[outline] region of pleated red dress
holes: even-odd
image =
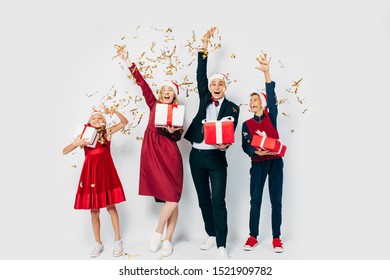
[[[151,89],[134,64],[129,68],[137,83],[141,88],[146,102],[150,110],[149,120],[145,131],[141,149],[140,168],[139,195],[152,196],[158,201],[178,202],[181,198],[183,183],[183,167],[181,154],[176,142],[178,139],[171,135],[163,134],[155,127],[154,123],[155,113],[155,109],[157,101]]]
[[[111,142],[106,139],[106,143],[103,145],[98,141],[95,148],[84,147],[85,159],[82,169],[77,190],[74,207],[76,209],[98,209],[107,207],[107,206],[122,202],[126,200],[122,185],[112,159],[110,149]]]

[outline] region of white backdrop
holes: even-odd
[[[113,47],[123,37],[133,59],[149,49],[152,40],[162,43],[155,28],[172,28],[178,46],[196,34],[197,42],[209,27],[218,26],[223,47],[209,55],[209,73],[229,72],[233,81],[227,91],[227,98],[238,104],[248,103],[251,90],[264,88],[262,74],[254,69],[257,55],[262,50],[272,57],[272,75],[279,96],[284,96],[293,81],[303,77],[298,94],[307,101],[302,106],[289,94],[289,103],[282,104],[278,120],[281,137],[288,146],[285,163],[282,237],[287,249],[284,258],[297,259],[388,259],[390,227],[388,220],[389,204],[388,166],[390,129],[388,112],[389,18],[390,2],[376,0],[366,4],[353,1],[328,1],[324,3],[309,1],[242,1],[229,4],[225,1],[150,1],[146,2],[122,1],[65,1],[61,2],[38,0],[1,4],[0,17],[2,42],[1,53],[1,82],[3,134],[2,141],[2,189],[0,245],[0,259],[86,259],[93,240],[89,212],[73,210],[74,197],[83,159],[82,151],[64,157],[60,151],[70,142],[75,125],[86,121],[92,105],[100,103],[101,93],[88,97],[85,93],[105,92],[114,85],[119,93],[129,92],[130,96],[140,95],[142,91],[128,80],[118,61],[111,57],[116,53]],[[129,136],[119,133],[113,136],[112,154],[128,200],[118,206],[123,238],[127,247],[146,246],[157,220],[160,207],[151,198],[138,196],[138,171],[141,142],[135,136],[142,136],[148,117],[147,105],[142,101],[136,105],[146,114]],[[239,251],[248,234],[249,188],[249,158],[241,151],[241,123],[252,116],[243,104],[236,134],[237,142],[228,151],[228,171],[227,202],[229,226],[228,245]],[[184,165],[184,187],[175,239],[179,243],[199,241],[206,237],[188,165],[189,143],[183,139],[179,143]],[[271,240],[269,192],[265,191],[261,219],[262,240]],[[178,98],[187,107],[185,129],[196,112],[198,99],[194,92],[187,97],[182,93]],[[102,211],[102,238],[108,244],[114,239],[107,212]],[[194,63],[182,70],[193,79],[196,67]],[[153,81],[157,83],[165,77],[160,72]],[[183,50],[183,60],[192,58]]]

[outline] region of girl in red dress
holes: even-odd
[[[127,51],[123,50],[120,56],[127,66],[135,79],[136,83],[141,87],[144,98],[150,110],[148,125],[145,131],[141,150],[139,194],[154,197],[156,202],[163,202],[165,203],[161,210],[158,224],[153,233],[150,243],[150,250],[155,253],[159,248],[164,230],[166,226],[166,234],[162,244],[162,256],[169,256],[173,251],[172,238],[178,217],[178,203],[181,197],[183,180],[183,169],[182,158],[176,142],[180,140],[184,129],[167,126],[160,128],[156,128],[154,124],[156,103],[177,104],[178,85],[170,81],[165,81],[161,86],[158,99],[156,99],[151,88],[144,79],[138,70],[135,64],[129,59]]]
[[[96,257],[100,255],[104,248],[100,235],[100,208],[106,208],[110,215],[115,235],[115,240],[113,256],[121,256],[123,252],[123,243],[121,239],[119,228],[119,218],[115,204],[125,201],[125,195],[110,152],[111,138],[113,134],[121,130],[129,121],[120,113],[114,109],[108,111],[109,114],[116,114],[120,122],[106,129],[106,120],[104,116],[100,111],[93,111],[87,125],[97,129],[98,139],[95,148],[88,147],[89,139],[85,138],[76,137],[74,141],[65,147],[63,150],[64,155],[69,153],[78,147],[83,148],[85,153],[85,160],[82,169],[77,191],[74,207],[76,209],[90,209],[95,240],[95,247],[91,253],[91,257]]]

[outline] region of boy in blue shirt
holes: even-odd
[[[273,245],[274,251],[278,253],[284,252],[283,245],[280,236],[280,230],[282,219],[282,199],[283,177],[283,161],[281,157],[272,152],[255,148],[250,145],[253,137],[257,131],[264,131],[268,137],[279,139],[279,135],[277,129],[277,115],[278,113],[276,95],[274,89],[276,84],[271,79],[269,65],[271,58],[267,60],[265,55],[261,55],[259,62],[259,66],[255,68],[263,72],[265,78],[266,92],[266,96],[262,93],[255,92],[250,95],[250,109],[254,116],[243,123],[242,130],[242,147],[244,151],[251,158],[250,181],[250,191],[251,201],[250,199],[249,237],[243,248],[245,250],[253,250],[258,244],[257,237],[259,233],[260,207],[261,208],[262,197],[265,181],[268,175],[269,191],[272,209],[272,223]]]

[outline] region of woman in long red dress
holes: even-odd
[[[104,248],[100,234],[100,208],[106,208],[110,215],[115,235],[115,241],[114,245],[113,256],[121,256],[123,252],[123,241],[122,243],[119,227],[119,218],[115,204],[125,201],[125,195],[110,152],[111,138],[113,134],[121,130],[129,121],[120,113],[114,109],[109,111],[110,114],[116,114],[120,122],[106,129],[106,120],[104,116],[101,112],[97,111],[92,112],[89,120],[88,125],[97,129],[98,140],[94,148],[88,147],[89,139],[85,138],[76,137],[74,141],[65,147],[63,150],[64,155],[69,153],[78,147],[83,147],[85,154],[85,158],[80,177],[74,207],[76,209],[90,209],[95,240],[95,247],[91,253],[91,257],[96,257],[100,255]]]
[[[135,79],[136,83],[141,87],[144,98],[150,110],[148,125],[145,131],[141,150],[140,171],[139,194],[154,197],[156,201],[165,203],[161,210],[158,224],[152,236],[150,243],[150,250],[155,253],[159,248],[164,230],[166,226],[166,234],[162,244],[162,256],[169,256],[173,250],[172,239],[178,217],[178,203],[181,197],[183,180],[183,167],[181,154],[176,142],[180,140],[183,132],[182,128],[175,128],[170,126],[166,126],[162,128],[156,128],[154,123],[156,103],[177,104],[178,86],[170,81],[165,81],[160,87],[158,101],[154,96],[153,92],[138,70],[135,64],[129,59],[127,51],[124,50],[120,56],[127,66]]]

